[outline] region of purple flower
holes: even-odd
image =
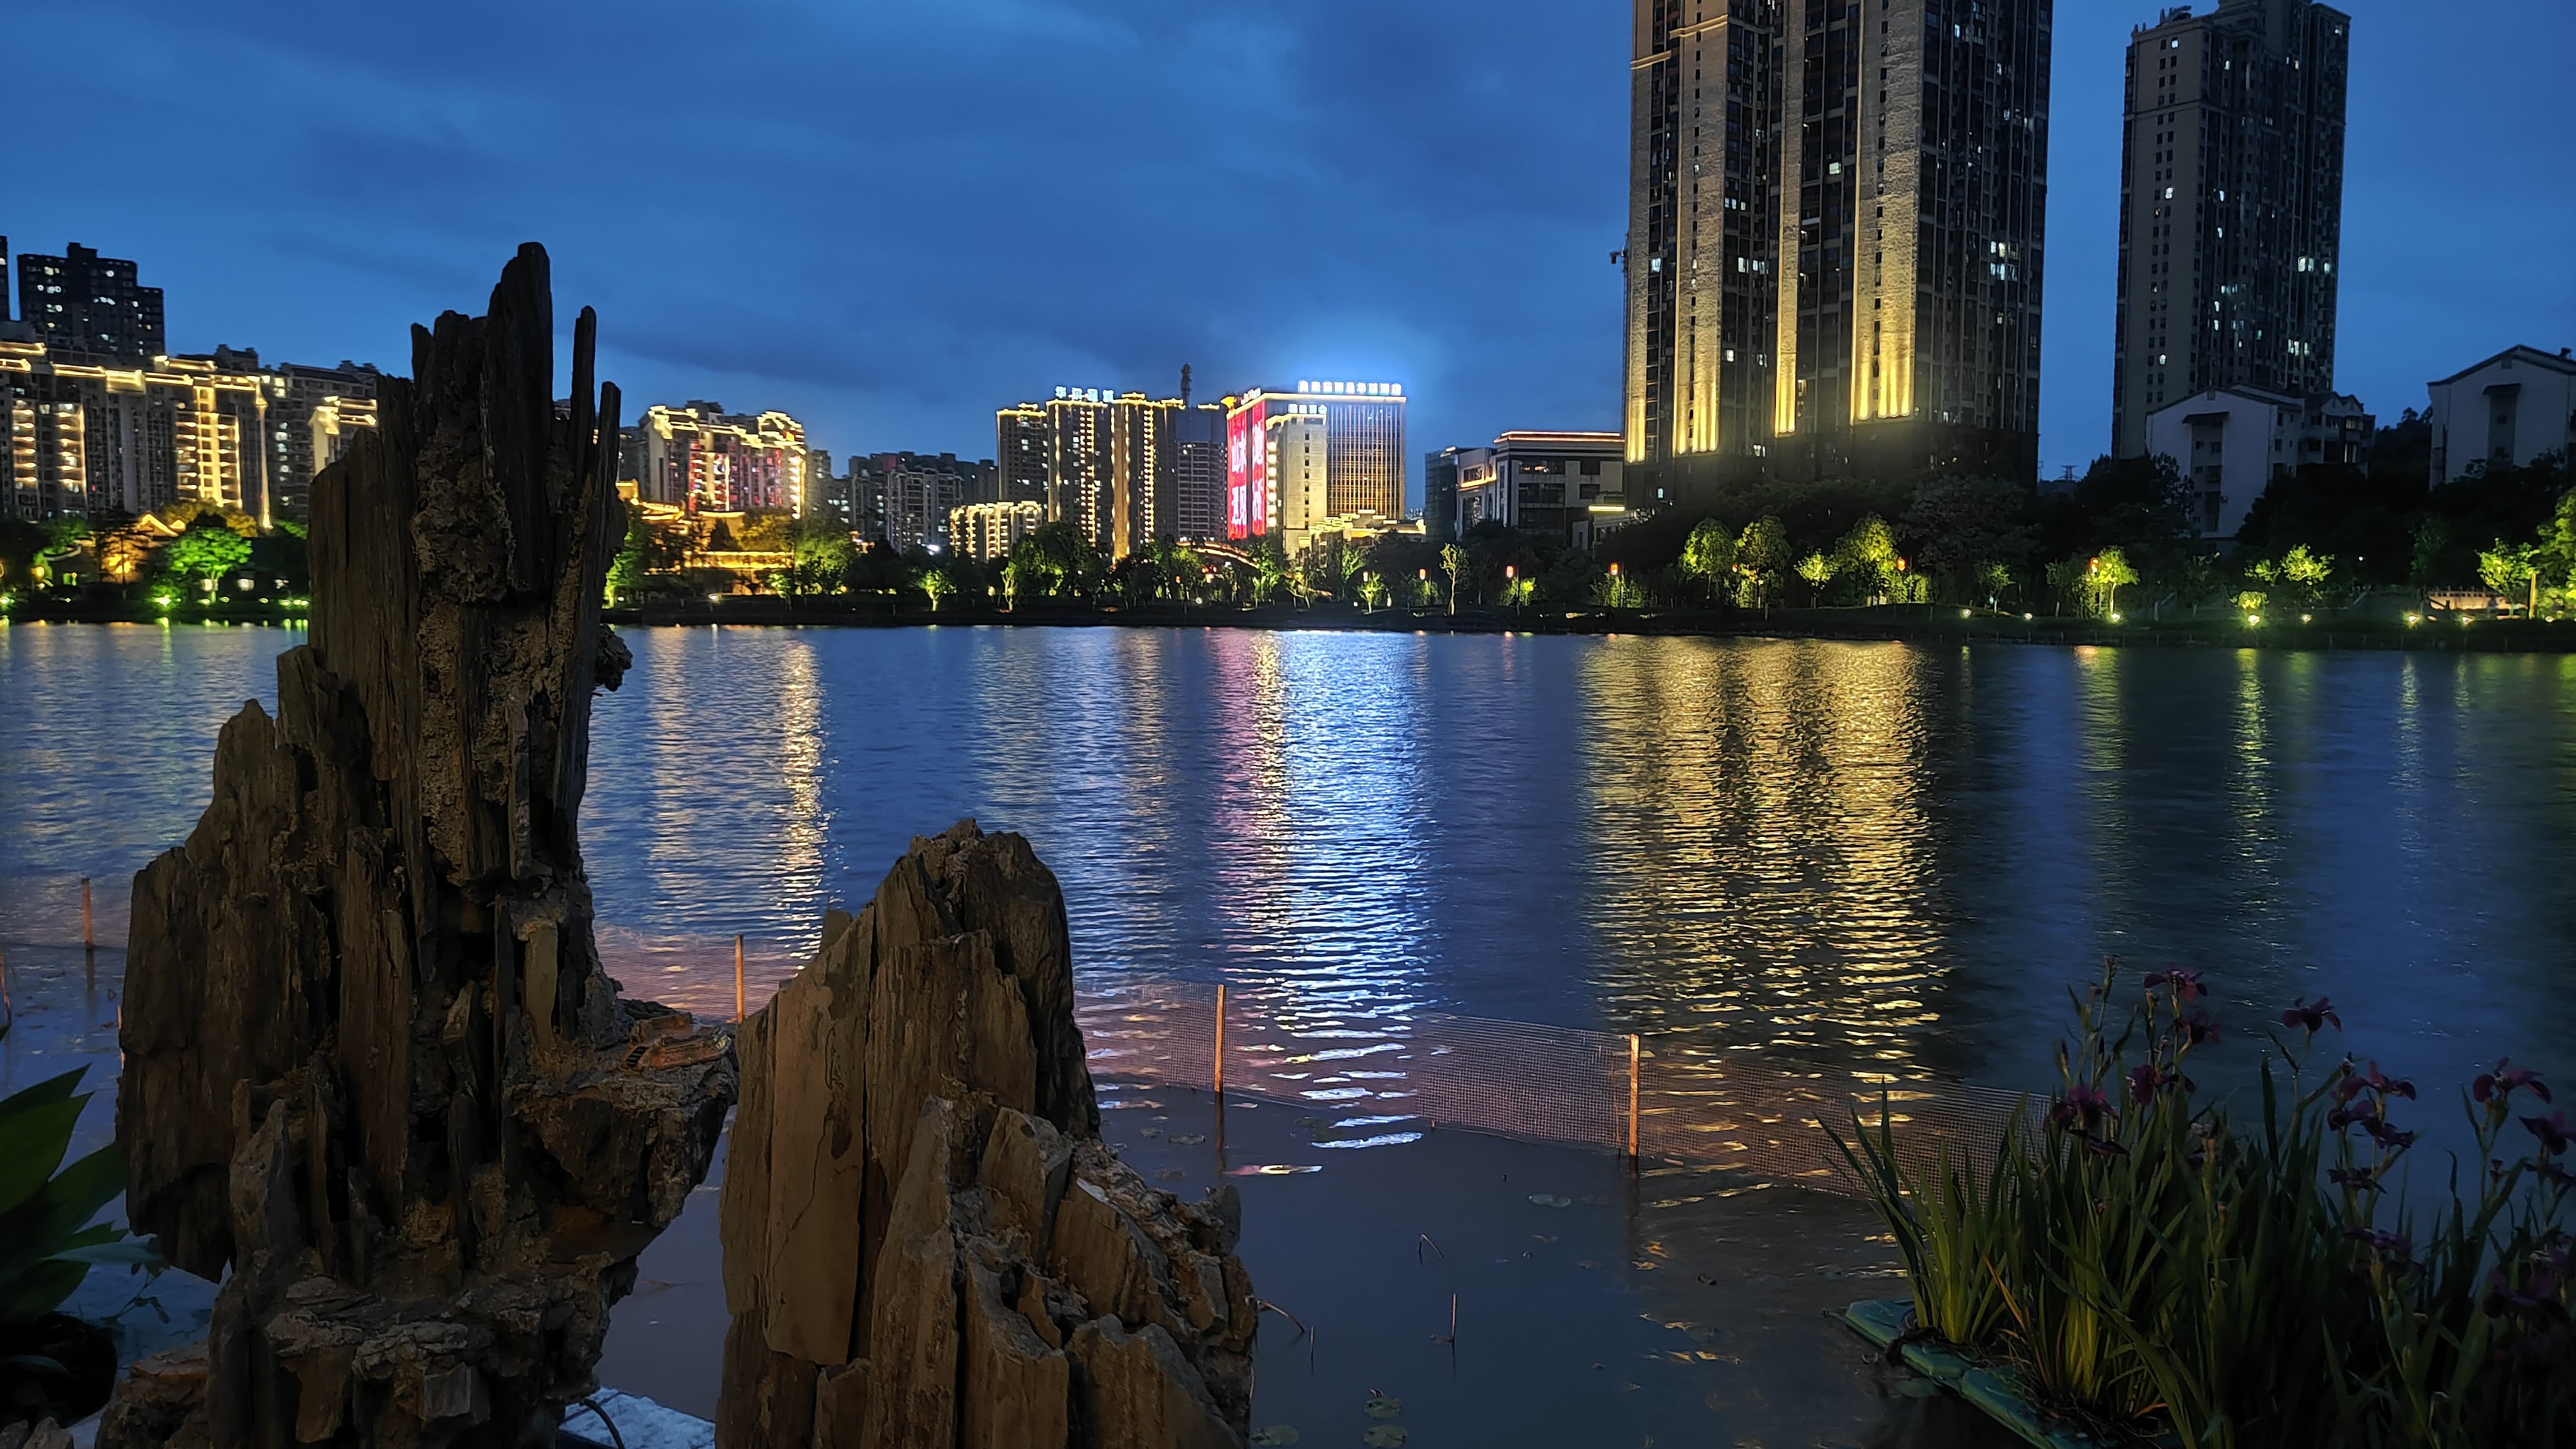
[[[2560,1275],[2552,1264],[2538,1267],[2523,1285],[2515,1287],[2502,1270],[2491,1271],[2488,1280],[2488,1289],[2483,1306],[2488,1315],[2502,1317],[2509,1311],[2548,1313],[2554,1315],[2562,1311],[2557,1303]]]
[[[2360,1119],[2359,1124],[2367,1135],[2384,1147],[2403,1148],[2411,1145],[2417,1134],[2398,1130],[2384,1119],[2376,1116],[2367,1116]]]
[[[2339,1102],[2348,1102],[2356,1096],[2369,1092],[2382,1098],[2399,1097],[2415,1100],[2418,1094],[2410,1081],[2385,1077],[2373,1061],[2366,1073],[2352,1073],[2348,1070],[2335,1087],[2335,1096]]]
[[[2149,1103],[2162,1088],[2179,1080],[2177,1076],[2162,1071],[2152,1063],[2144,1063],[2133,1069],[2128,1075],[2129,1096],[2134,1104],[2143,1105]]]
[[[2537,1116],[2522,1118],[2523,1125],[2539,1139],[2542,1158],[2547,1159],[2567,1152],[2572,1144],[2576,1144],[2576,1125],[2571,1125],[2564,1110],[2546,1119]]]
[[[2500,1060],[2493,1072],[2482,1074],[2472,1081],[2471,1095],[2480,1105],[2489,1102],[2491,1098],[2507,1098],[2516,1090],[2530,1090],[2544,1103],[2553,1101],[2550,1091],[2537,1073],[2527,1069],[2511,1069],[2509,1058]]]
[[[2328,1178],[2334,1185],[2358,1191],[2377,1191],[2379,1186],[2374,1174],[2368,1169],[2351,1169],[2329,1169]]]
[[[2328,1023],[2339,1030],[2343,1027],[2329,997],[2321,997],[2311,1005],[2303,999],[2281,1013],[2280,1019],[2285,1026],[2300,1026],[2310,1035],[2317,1033]]]
[[[2160,987],[2171,987],[2178,1002],[2188,1003],[2208,994],[2199,972],[2192,970],[2176,968],[2167,971],[2149,974],[2144,980],[2144,985],[2151,990]]]
[[[2398,1266],[2411,1266],[2411,1240],[2405,1236],[2378,1229],[2351,1228],[2347,1230],[2347,1238],[2361,1243],[2378,1259]]]
[[[2209,1044],[2214,1046],[2221,1042],[2221,1029],[2206,1011],[2195,1011],[2181,1021],[2180,1025],[2188,1044],[2193,1045]]]
[[[2053,1127],[2080,1126],[2089,1132],[2099,1120],[2111,1115],[2112,1110],[2109,1096],[2087,1082],[2071,1083],[2062,1098],[2053,1105],[2047,1116],[2047,1123]]]
[[[2087,1134],[2083,1139],[2086,1149],[2095,1155],[2110,1158],[2124,1158],[2130,1155],[2126,1147],[2107,1137],[2095,1137]]]

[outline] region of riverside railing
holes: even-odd
[[[1639,1035],[1338,1002],[1288,990],[1199,982],[1082,982],[1075,1011],[1097,1076],[1311,1108],[1358,1143],[1405,1141],[1408,1134],[1450,1129],[1613,1152],[1629,1159],[1738,1170],[1755,1178],[1849,1195],[1861,1190],[1826,1131],[1850,1138],[1856,1118],[1874,1129],[1883,1110],[1897,1127],[1899,1156],[1921,1171],[1945,1155],[1969,1161],[1990,1157],[2012,1124],[2020,1098],[1990,1089],[1925,1081],[1867,1083],[1815,1067],[1719,1049],[1684,1037]],[[707,1020],[732,1020],[759,1008],[803,965],[810,948],[790,941],[647,932],[603,922],[596,932],[602,963],[630,997],[656,1001]],[[129,881],[13,881],[0,896],[0,974],[10,952],[92,949],[122,959]]]

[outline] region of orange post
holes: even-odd
[[[90,878],[83,877],[81,881],[83,933],[84,946],[94,948],[95,943],[92,921],[92,894]]]
[[[744,936],[737,934],[734,962],[736,1008],[736,1021],[739,1025],[746,1019],[745,1000],[745,955]]]
[[[1213,1062],[1213,1092],[1221,1099],[1224,1083],[1225,1012],[1226,996],[1226,987],[1221,982],[1217,988],[1215,1015]]]
[[[1631,1033],[1628,1038],[1629,1050],[1628,1115],[1627,1151],[1634,1171],[1639,1159],[1639,1118],[1641,1049],[1639,1036]]]

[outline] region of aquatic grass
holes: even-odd
[[[2318,1036],[2342,1024],[2330,1001],[2300,1002],[2280,1014],[2296,1039],[2272,1038],[2250,1122],[2231,1122],[2225,1103],[2202,1098],[2190,1074],[2194,1056],[2222,1045],[2193,972],[2154,973],[2123,1007],[2114,964],[2087,995],[2073,997],[2078,1030],[2059,1054],[2060,1083],[2035,1141],[2021,1114],[1981,1160],[1942,1147],[1921,1169],[1884,1104],[1874,1129],[1855,1114],[1853,1143],[1833,1138],[1896,1238],[1916,1300],[1917,1333],[2013,1367],[2035,1402],[2112,1431],[2196,1449],[2576,1447],[2576,1278],[2566,1226],[2576,1134],[2536,1076],[2501,1062],[2465,1094],[2478,1154],[2467,1191],[2456,1166],[2438,1211],[2420,1218],[2408,1201],[2407,1158],[2416,1137],[2397,1117],[2417,1096],[2411,1084],[2345,1059],[2310,1077]]]

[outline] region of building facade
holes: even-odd
[[[860,531],[903,553],[917,548],[943,552],[954,546],[949,522],[956,511],[989,498],[997,465],[993,461],[976,462],[945,453],[934,455],[904,452],[872,455],[864,471],[876,500],[874,528]],[[861,475],[860,459],[851,459],[853,476]]]
[[[1302,531],[1319,527],[1325,519],[1369,515],[1396,520],[1406,515],[1405,396],[1400,384],[1306,380],[1290,388],[1254,389],[1230,401],[1227,410],[1227,537],[1236,540],[1258,538],[1292,527]],[[1283,429],[1296,450],[1284,459],[1279,450]],[[1315,474],[1310,480],[1301,469],[1312,462]]]
[[[678,407],[652,406],[638,420],[625,458],[644,501],[679,507],[688,512],[726,513],[768,511],[803,513],[806,501],[807,449],[803,425],[785,413],[772,411],[751,415],[730,415],[717,403],[699,400]]]
[[[997,443],[1002,459],[1000,502],[1042,501],[1049,521],[1071,523],[1112,559],[1130,556],[1157,539],[1190,536],[1192,524],[1205,522],[1208,471],[1217,465],[1210,436],[1217,428],[1182,398],[1153,399],[1142,392],[1059,386],[1053,398],[997,411]]]
[[[95,251],[74,242],[63,255],[20,254],[16,266],[20,318],[33,330],[34,339],[63,354],[84,354],[102,359],[147,360],[167,354],[162,290],[140,285],[135,262],[102,257]]]
[[[2114,455],[2128,458],[2149,451],[2148,415],[2197,393],[2240,387],[2304,397],[2333,391],[2350,17],[2306,0],[2224,0],[2209,14],[2174,7],[2134,33],[2128,56],[2114,387]]]
[[[1453,447],[1425,454],[1424,463],[1424,496],[1423,519],[1426,537],[1435,542],[1444,543],[1456,540],[1464,533],[1459,516],[1460,461],[1463,454],[1474,450]]]
[[[1048,501],[1051,454],[1051,424],[1049,411],[1043,404],[1025,403],[997,410],[997,443],[996,458],[998,491],[996,501],[1008,503],[1030,502],[1043,505]]]
[[[1622,433],[1517,431],[1502,434],[1491,447],[1452,450],[1457,471],[1457,515],[1460,532],[1491,522],[1539,536],[1566,547],[1589,549],[1601,535],[1626,522],[1626,440]]]
[[[0,342],[0,500],[17,516],[36,519],[65,515],[143,514],[185,500],[198,500],[248,515],[267,528],[277,513],[269,455],[265,446],[271,377],[257,372],[223,372],[209,359],[159,357],[144,365],[112,366],[91,353],[57,353],[40,343]],[[348,426],[372,426],[372,409],[363,420],[352,417]]]
[[[1196,542],[1212,541],[1226,537],[1226,410],[1218,404],[1190,404],[1185,401],[1172,418],[1173,465],[1171,483],[1175,532],[1180,539]]]
[[[2565,348],[2553,356],[2536,348],[2517,346],[2462,372],[2429,384],[2432,457],[2430,481],[2436,487],[2494,469],[2528,467],[2553,454],[2562,464],[2576,460],[2576,358]]]
[[[2053,0],[1635,0],[1625,442],[1626,458],[1675,478],[1723,461],[1807,477],[1962,466],[2027,478],[2035,475]]]
[[[1635,3],[1629,234],[1627,245],[1626,452],[1638,462],[1656,462],[1687,455],[1764,456],[1773,435],[1780,381],[1776,367],[1782,95],[1785,60],[1782,0],[1639,0]]]
[[[2189,489],[2189,510],[2195,534],[2205,539],[2230,539],[2240,531],[2251,508],[2273,482],[2295,475],[2301,467],[2328,465],[2367,467],[2376,422],[2356,397],[2327,393],[2303,398],[2241,387],[2209,391],[2159,409],[2147,419],[2147,453],[2171,459]]]
[[[334,369],[287,363],[266,370],[268,405],[262,443],[268,454],[276,512],[289,517],[306,517],[312,478],[345,454],[356,429],[375,427],[380,374],[376,368],[345,360]],[[260,371],[256,351],[218,347],[213,358],[221,369],[226,363],[245,362],[249,371]]]
[[[1044,505],[1035,501],[973,503],[952,510],[949,522],[949,537],[956,554],[989,563],[1005,557],[1013,545],[1046,522]]]

